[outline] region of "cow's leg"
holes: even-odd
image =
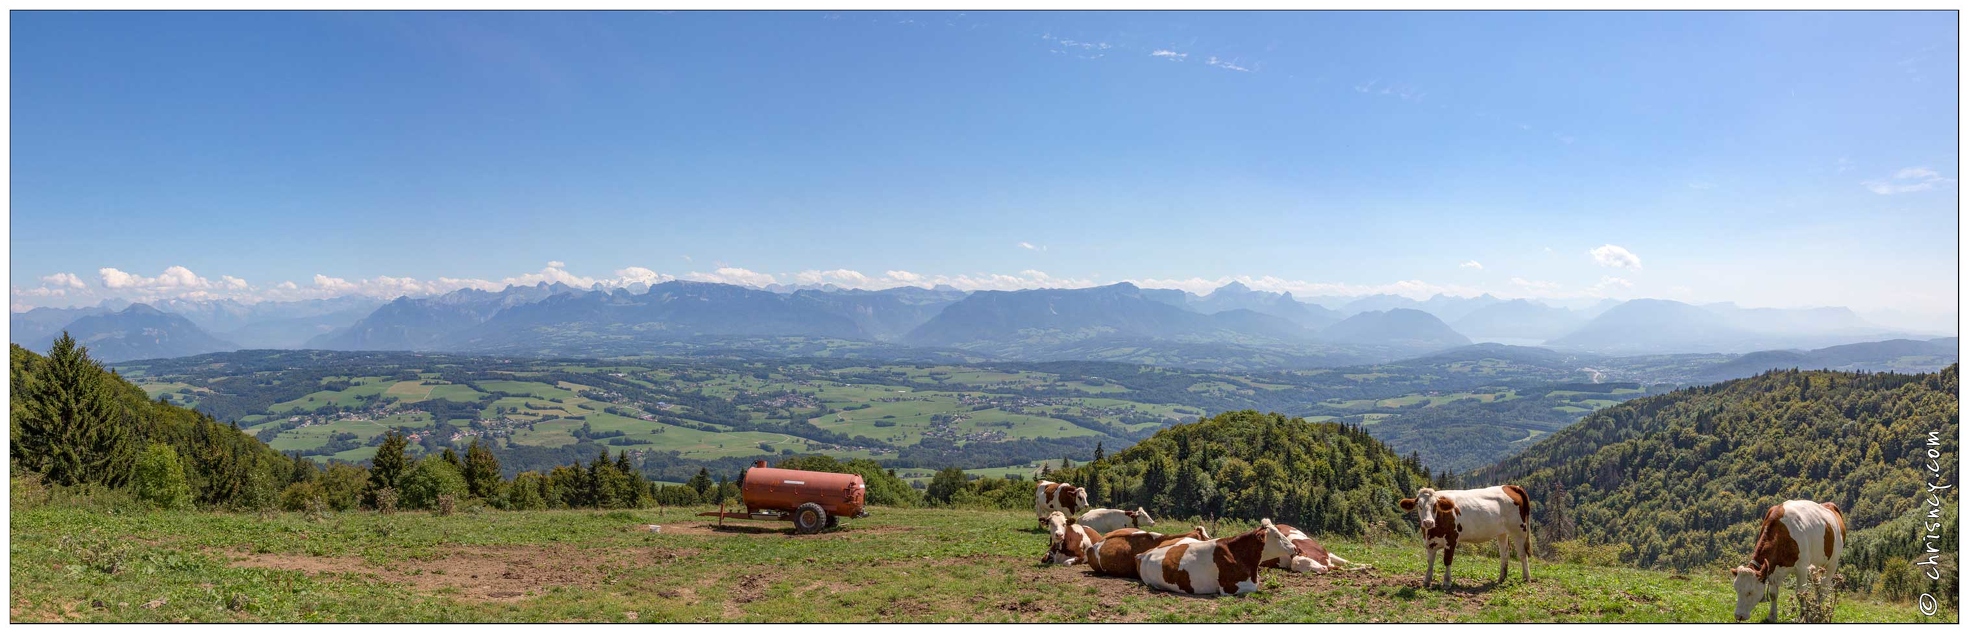
[[[1443,575],[1443,588],[1446,592],[1452,588],[1451,572],[1456,545],[1454,543],[1446,545],[1443,551],[1444,577]]]
[[[1427,568],[1425,575],[1424,589],[1432,585],[1435,579],[1434,574],[1437,549],[1426,546],[1424,551]]]
[[[1512,544],[1512,540],[1508,533],[1501,535],[1494,541],[1500,558],[1500,572],[1497,584],[1501,585],[1508,577],[1508,567],[1511,560]]]
[[[1529,543],[1530,539],[1528,531],[1513,540],[1518,559],[1521,565],[1521,576],[1524,581],[1528,583],[1531,581],[1528,568]]]
[[[1767,593],[1771,602],[1770,608],[1765,622],[1776,622],[1779,614],[1780,596],[1782,594],[1784,578],[1789,570],[1785,568],[1778,568],[1772,572],[1766,586]]]

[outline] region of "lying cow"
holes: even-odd
[[[1046,528],[1048,513],[1059,511],[1070,517],[1077,516],[1080,510],[1090,506],[1085,490],[1066,483],[1057,483],[1042,480],[1037,484],[1035,500],[1035,514],[1040,526]]]
[[[1138,556],[1137,564],[1142,582],[1154,588],[1196,595],[1242,595],[1256,590],[1263,560],[1291,557],[1296,551],[1284,532],[1266,518],[1257,529],[1236,536],[1201,542],[1181,542],[1155,549]]]
[[[1047,553],[1041,560],[1041,564],[1051,564],[1074,565],[1087,562],[1088,554],[1104,539],[1101,533],[1079,523],[1073,518],[1066,517],[1063,513],[1055,511],[1049,514],[1047,523],[1050,536],[1050,545]]]
[[[1528,555],[1530,540],[1529,521],[1530,505],[1525,490],[1515,485],[1503,485],[1483,489],[1438,491],[1430,488],[1420,488],[1415,497],[1401,500],[1401,509],[1416,511],[1419,515],[1426,548],[1425,557],[1428,565],[1424,586],[1433,581],[1436,553],[1441,550],[1444,567],[1443,589],[1451,588],[1451,566],[1459,542],[1495,541],[1500,549],[1500,584],[1508,577],[1508,566],[1513,552],[1518,556],[1523,578],[1529,582]]]
[[[1139,506],[1135,511],[1126,511],[1115,509],[1094,509],[1084,512],[1078,519],[1078,523],[1104,533],[1108,533],[1121,528],[1131,528],[1140,529],[1153,526],[1155,523],[1152,517]]]
[[[1802,593],[1809,577],[1809,567],[1817,566],[1825,570],[1828,577],[1835,570],[1844,547],[1846,529],[1842,512],[1834,503],[1817,503],[1807,500],[1790,500],[1767,510],[1754,548],[1751,564],[1730,569],[1737,595],[1737,603],[1734,615],[1737,621],[1747,620],[1756,605],[1768,597],[1771,603],[1766,621],[1775,621],[1779,611],[1778,600],[1786,574],[1797,574],[1796,585]]]
[[[1347,566],[1351,569],[1359,569],[1367,566],[1354,564],[1328,551],[1320,544],[1295,527],[1284,524],[1277,524],[1281,531],[1285,533],[1295,548],[1295,553],[1289,560],[1279,559],[1268,559],[1260,563],[1263,566],[1289,570],[1299,573],[1324,573],[1342,566]]]
[[[1189,533],[1181,535],[1165,535],[1132,528],[1121,528],[1108,533],[1088,555],[1088,562],[1095,572],[1104,575],[1134,579],[1140,579],[1137,557],[1157,548],[1183,542],[1200,542],[1212,539],[1203,526],[1197,526]]]

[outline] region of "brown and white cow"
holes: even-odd
[[[1042,480],[1037,484],[1035,500],[1035,512],[1037,520],[1042,528],[1046,527],[1048,513],[1059,511],[1070,517],[1078,516],[1080,510],[1090,507],[1085,490],[1066,483],[1058,483]]]
[[[1048,527],[1050,542],[1048,552],[1041,560],[1042,564],[1076,565],[1082,563],[1087,563],[1088,555],[1103,539],[1102,534],[1057,511],[1049,514]]]
[[[1766,621],[1775,621],[1779,610],[1778,600],[1786,574],[1797,574],[1796,586],[1802,592],[1809,578],[1809,567],[1817,566],[1825,570],[1828,578],[1836,568],[1845,544],[1846,529],[1841,510],[1833,503],[1817,503],[1807,500],[1791,500],[1769,508],[1763,519],[1750,564],[1730,569],[1738,599],[1734,615],[1737,621],[1747,620],[1756,605],[1768,597],[1771,603]]]
[[[1286,524],[1277,524],[1294,546],[1296,552],[1288,559],[1267,559],[1260,565],[1303,573],[1324,573],[1345,565],[1351,569],[1360,569],[1368,566],[1354,564],[1326,550],[1323,545],[1314,540],[1298,529]]]
[[[1528,555],[1530,540],[1529,522],[1530,504],[1524,488],[1513,485],[1503,485],[1483,489],[1438,491],[1430,488],[1420,488],[1415,497],[1401,500],[1401,509],[1416,511],[1420,517],[1428,569],[1425,575],[1425,586],[1433,581],[1436,553],[1441,550],[1444,567],[1443,589],[1451,588],[1451,568],[1458,543],[1496,541],[1500,555],[1500,584],[1508,577],[1509,562],[1513,553],[1518,557],[1523,578],[1529,582]]]
[[[1140,579],[1137,557],[1142,554],[1161,547],[1186,541],[1195,542],[1207,541],[1212,539],[1203,526],[1197,526],[1189,533],[1181,535],[1167,535],[1130,528],[1120,528],[1106,534],[1096,547],[1088,553],[1088,563],[1098,574],[1135,579]]]
[[[1092,509],[1085,512],[1078,518],[1078,523],[1106,533],[1123,528],[1133,528],[1140,529],[1151,527],[1155,524],[1154,520],[1143,508],[1139,507],[1133,511],[1125,511],[1117,509]]]
[[[1154,588],[1194,595],[1242,595],[1256,590],[1263,560],[1292,557],[1294,547],[1283,532],[1266,518],[1257,529],[1234,536],[1199,542],[1181,542],[1155,549],[1138,556],[1137,565],[1142,582]]]

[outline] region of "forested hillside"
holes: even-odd
[[[1102,506],[1142,506],[1171,517],[1273,518],[1314,532],[1358,534],[1378,521],[1399,527],[1404,520],[1396,503],[1405,493],[1430,483],[1430,475],[1417,461],[1401,457],[1357,427],[1331,423],[1311,423],[1299,419],[1247,410],[1224,413],[1202,421],[1169,427],[1127,449],[1083,465],[1051,472],[1051,478],[1087,487],[1091,503]]]
[[[1467,475],[1466,483],[1518,483],[1533,495],[1534,522],[1555,537],[1579,536],[1596,543],[1617,545],[1635,565],[1684,569],[1746,560],[1765,508],[1782,501],[1802,498],[1838,504],[1854,534],[1841,570],[1856,584],[1878,583],[1880,569],[1899,576],[1913,571],[1904,561],[1921,545],[1909,520],[1887,529],[1883,524],[1919,512],[1927,497],[1929,437],[1941,438],[1942,468],[1953,469],[1958,435],[1957,365],[1934,373],[1907,375],[1790,370],[1634,400],[1596,413],[1496,465]],[[1948,521],[1944,542],[1955,543],[1954,522]],[[1953,495],[1948,495],[1946,514],[1953,516]],[[1897,567],[1886,564],[1896,556],[1904,558]]]
[[[164,461],[182,476],[171,479],[173,500],[210,506],[249,508],[272,505],[292,473],[292,462],[252,437],[193,410],[149,399],[145,392],[95,363],[74,340],[63,334],[45,357],[13,344],[10,350],[10,458],[14,472],[37,474],[52,484],[115,487],[128,485],[136,469],[161,468]],[[168,450],[169,460],[158,458]]]

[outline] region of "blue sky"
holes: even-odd
[[[177,295],[277,299],[350,292],[386,295],[549,279],[595,282],[676,278],[789,283],[819,280],[869,287],[946,282],[973,289],[1122,282],[1203,290],[1232,279],[1304,295],[1439,292],[1578,299],[1611,296],[1952,314],[1956,303],[1957,33],[1950,13],[605,13],[13,13],[11,302],[15,308]]]

